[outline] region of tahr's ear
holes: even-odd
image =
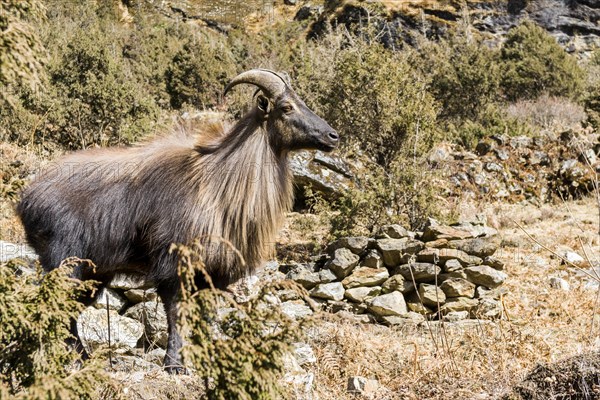
[[[269,108],[269,101],[267,97],[261,94],[259,94],[256,101],[257,101],[258,108],[265,113],[267,113],[270,111]]]

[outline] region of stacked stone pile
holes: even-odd
[[[446,189],[449,195],[459,196],[470,193],[481,198],[491,198],[517,202],[525,200],[539,202],[544,202],[551,198],[579,198],[593,192],[597,174],[600,170],[600,139],[597,134],[586,132],[575,133],[567,130],[558,137],[551,139],[543,138],[493,136],[477,144],[475,152],[453,150],[452,145],[442,144],[433,149],[429,156],[430,163],[446,173],[450,184]]]
[[[404,323],[408,320],[443,318],[454,320],[470,318],[498,319],[502,311],[499,299],[503,291],[500,287],[507,277],[503,262],[493,256],[500,244],[495,230],[484,225],[467,223],[455,226],[442,225],[431,219],[429,225],[422,233],[410,232],[398,225],[388,225],[383,227],[381,234],[374,238],[360,237],[347,237],[330,244],[327,255],[312,263],[304,264],[284,265],[280,268],[286,275],[306,288],[314,299],[333,312],[351,312],[364,321],[376,321],[389,325]]]

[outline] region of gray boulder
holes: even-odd
[[[408,238],[404,238],[400,239],[378,239],[376,245],[378,250],[381,252],[385,265],[389,267],[394,267],[399,265],[402,263],[404,254],[415,254],[424,248],[424,244],[420,241]]]
[[[109,288],[116,289],[124,290],[137,289],[147,289],[152,287],[151,283],[146,281],[142,275],[137,274],[133,274],[117,273],[108,285]]]
[[[445,314],[456,311],[460,312],[461,311],[466,311],[471,312],[479,303],[477,299],[473,299],[465,297],[457,297],[455,298],[448,298],[445,303],[441,308],[442,313]]]
[[[341,282],[333,282],[329,283],[321,284],[318,285],[310,291],[310,295],[313,297],[328,300],[333,300],[338,301],[343,299],[345,290]]]
[[[282,313],[293,319],[299,319],[307,317],[313,314],[312,309],[308,306],[301,300],[291,300],[289,301],[285,301],[280,305]]]
[[[353,288],[361,286],[375,286],[380,285],[386,281],[389,277],[389,271],[385,268],[378,268],[360,267],[354,270],[352,274],[343,279],[342,284],[347,289]]]
[[[414,281],[418,283],[423,282],[430,282],[435,280],[435,276],[440,274],[441,270],[440,267],[430,263],[425,263],[419,262],[417,263],[400,265],[395,272],[403,276],[406,281],[412,282],[414,276]]]
[[[150,289],[131,289],[124,292],[125,297],[132,303],[135,304],[146,301],[156,301],[157,297],[156,289],[152,288]]]
[[[337,240],[329,245],[327,249],[331,253],[340,248],[346,248],[358,255],[362,253],[367,247],[369,239],[365,237],[345,237]]]
[[[440,287],[447,297],[465,297],[474,298],[476,285],[472,283],[467,280],[459,278],[449,278],[442,283]]]
[[[93,306],[99,309],[106,309],[108,302],[108,308],[120,312],[127,302],[127,300],[122,296],[114,290],[109,288],[102,288],[94,300]]]
[[[101,346],[108,345],[109,325],[107,311],[104,309],[97,309],[93,307],[87,307],[79,316],[77,320],[77,329],[78,335],[86,351],[91,354],[94,350]],[[110,309],[110,327],[111,347],[118,352],[122,352],[136,347],[137,343],[144,333],[144,328],[143,324],[133,319],[119,315],[116,311]]]
[[[367,301],[368,311],[379,317],[397,315],[403,315],[407,313],[407,307],[403,295],[399,292],[395,291],[390,293],[381,295]]]
[[[292,155],[289,162],[293,177],[294,183],[301,188],[310,188],[314,191],[321,193],[325,198],[334,199],[339,197],[350,188],[354,186],[348,166],[341,158],[326,156],[316,156],[315,152],[305,151],[299,151]],[[345,172],[339,172],[345,169]]]
[[[396,224],[391,224],[389,225],[385,225],[381,227],[381,233],[389,238],[397,239],[406,238],[404,237],[414,238],[414,233],[409,231],[400,225]]]
[[[163,348],[166,348],[168,336],[167,327],[167,319],[163,304],[159,302],[150,301],[148,302],[139,303],[126,310],[123,316],[131,318],[143,324],[146,337],[149,341]]]
[[[500,244],[500,239],[496,236],[491,237],[468,239],[448,241],[448,247],[460,250],[470,255],[473,255],[482,258],[493,255],[497,250]]]
[[[319,283],[329,283],[334,281],[337,280],[337,276],[329,269],[326,268],[319,271]]]
[[[406,294],[416,289],[412,281],[405,279],[402,275],[398,274],[391,277],[384,282],[382,286],[382,293],[389,293],[394,291],[398,291],[404,294]]]
[[[372,249],[373,250],[369,250],[360,263],[361,266],[373,268],[380,268],[384,266],[383,259],[380,253],[376,250]]]
[[[287,273],[286,278],[290,279],[298,283],[308,290],[312,289],[314,287],[318,284],[321,283],[321,279],[319,273],[311,271],[303,265],[299,264],[293,268]]]
[[[341,248],[334,251],[333,258],[327,263],[326,267],[333,271],[338,278],[342,279],[349,275],[359,262],[359,256],[353,253],[349,249]]]
[[[351,301],[358,303],[364,302],[366,300],[378,296],[381,292],[381,287],[377,286],[371,287],[359,287],[348,289],[344,292],[344,297]]]
[[[478,285],[484,286],[488,288],[495,288],[501,285],[507,278],[507,274],[501,271],[496,270],[488,266],[484,265],[476,266],[465,268],[465,272],[467,275],[468,280]]]
[[[427,248],[417,253],[417,260],[421,262],[436,263],[445,264],[449,260],[455,259],[459,261],[463,266],[478,265],[482,263],[482,259],[476,256],[470,255],[463,251],[457,249],[445,248],[437,249],[439,248]]]
[[[441,306],[446,300],[446,296],[444,292],[438,287],[434,285],[429,284],[421,283],[418,289],[419,295],[422,301],[425,306],[434,307],[434,308],[438,306],[438,302]]]

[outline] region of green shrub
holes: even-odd
[[[449,124],[448,129],[453,142],[457,143],[467,149],[474,149],[478,142],[493,135],[521,136],[519,135],[533,136],[538,132],[526,121],[519,118],[507,115],[506,111],[498,106],[494,105],[490,105],[482,111],[478,121],[465,120],[456,125]]]
[[[321,214],[329,215],[332,239],[347,236],[373,235],[385,224],[398,223],[416,230],[422,229],[428,217],[443,217],[442,211],[438,206],[438,202],[435,184],[435,173],[427,166],[426,162],[409,160],[397,160],[386,168],[376,165],[365,166],[366,173],[361,174],[356,187],[346,192],[337,200],[332,203],[326,202],[315,196],[311,198],[313,209]]]
[[[3,123],[2,136],[7,139],[27,143],[35,142],[43,144],[52,143],[71,149],[100,145],[109,145],[129,143],[147,134],[159,118],[159,110],[155,99],[162,97],[153,88],[149,72],[138,67],[142,63],[147,63],[149,57],[136,60],[132,56],[125,57],[125,48],[134,53],[131,37],[135,32],[122,25],[109,7],[88,2],[80,3],[58,4],[49,11],[47,21],[41,30],[44,43],[51,56],[47,66],[48,83],[40,90],[33,91],[23,87],[16,92],[14,106],[11,112],[0,112]],[[148,48],[153,38],[135,44],[140,48]],[[139,27],[143,31],[151,31],[150,23]],[[156,64],[166,62],[157,54]]]
[[[423,61],[420,66],[422,73],[431,78],[430,89],[435,98],[441,105],[440,117],[447,119],[464,119],[477,120],[488,105],[497,101],[499,97],[500,73],[497,61],[497,51],[486,46],[479,41],[455,33],[449,39],[438,42],[430,42],[419,51]]]
[[[183,48],[176,54],[165,73],[166,89],[170,96],[172,108],[181,108],[185,103],[201,109],[214,107],[219,104],[224,87],[236,73],[236,63],[231,52],[226,47],[226,43],[223,39],[216,36],[205,34],[200,34],[184,44]]]
[[[191,246],[175,245],[171,248],[180,257],[179,272],[182,279],[182,288],[180,308],[180,322],[183,336],[188,338],[189,344],[182,349],[184,364],[193,366],[199,376],[207,381],[207,397],[216,400],[242,400],[291,398],[280,384],[284,369],[284,356],[291,354],[291,344],[299,339],[304,329],[282,313],[278,307],[274,307],[266,302],[266,296],[277,288],[295,290],[302,298],[308,296],[305,290],[292,282],[269,285],[263,288],[257,297],[242,305],[235,303],[228,294],[214,288],[198,291],[194,282],[197,275],[202,274],[211,282],[199,255],[203,252],[200,244],[196,243]],[[228,307],[228,313],[220,322],[217,314],[218,308]]]
[[[357,37],[352,37],[351,45],[339,32],[336,37],[324,43],[325,48],[312,49],[311,61],[300,66],[296,72],[299,76],[299,91],[311,106],[339,131],[347,147],[358,145],[381,165],[388,165],[401,155],[417,156],[428,150],[438,137],[436,127],[437,105],[427,90],[428,81],[419,74],[411,64],[412,52],[396,53]],[[317,43],[309,46],[321,46]]]
[[[7,85],[21,86],[35,88],[39,86],[44,80],[44,64],[46,60],[46,51],[33,25],[40,25],[44,15],[44,7],[42,3],[36,0],[3,0],[0,4],[0,87],[0,96],[4,97],[8,95],[5,91]]]
[[[522,24],[510,30],[507,35],[501,50],[502,88],[507,99],[514,101],[520,99],[532,99],[544,94],[573,98],[578,98],[582,93],[584,85],[584,74],[574,58],[566,53],[564,49],[542,28],[530,21],[524,21]]]
[[[131,142],[148,132],[152,124],[157,118],[157,108],[152,98],[142,91],[134,80],[128,78],[121,56],[114,55],[114,46],[119,45],[110,41],[103,29],[90,29],[88,33],[83,32],[69,44],[60,62],[51,69],[51,78],[58,102],[55,106],[56,112],[50,111],[49,118],[50,122],[57,125],[55,132],[51,132],[52,139],[70,148],[86,147],[96,144],[111,145]]]
[[[14,268],[17,264],[13,261],[13,268],[7,265],[0,265],[0,358],[0,398],[31,399],[91,399],[98,389],[109,382],[107,377],[95,360],[85,361],[80,369],[74,368],[74,363],[80,360],[78,353],[68,348],[66,342],[71,336],[69,329],[71,320],[76,318],[84,307],[76,298],[93,288],[92,282],[83,282],[69,278],[75,259],[42,277],[40,269],[34,274],[17,277]]]

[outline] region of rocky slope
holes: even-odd
[[[571,1],[551,0],[526,0],[490,1],[471,0],[464,2],[453,1],[445,2],[438,1],[430,2],[417,1],[399,2],[377,1],[328,1],[309,30],[309,37],[317,37],[325,33],[329,26],[343,25],[352,30],[352,25],[368,19],[377,23],[381,31],[381,40],[389,47],[399,47],[406,43],[416,46],[419,36],[423,35],[434,38],[442,36],[462,19],[466,20],[485,38],[491,43],[500,42],[507,31],[524,19],[530,19],[546,29],[570,52],[576,52],[587,57],[600,43],[600,2],[593,0],[575,0]],[[297,20],[312,15],[320,10],[312,7],[312,14],[303,9],[297,14]]]

